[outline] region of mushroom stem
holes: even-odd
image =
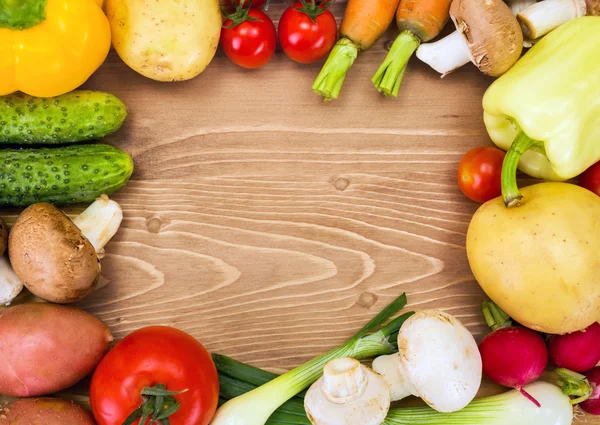
[[[545,35],[561,25],[569,21],[586,15],[587,11],[587,7],[584,0],[544,0],[535,4],[518,14],[518,18],[524,34],[526,38],[535,40]]]
[[[357,360],[349,358],[341,358],[328,363],[324,368],[322,391],[330,401],[336,403],[344,403],[360,397],[366,388],[367,382],[367,378],[360,363]]]
[[[417,394],[415,387],[407,376],[402,363],[399,358],[397,353],[391,355],[381,356],[375,359],[372,365],[373,369],[384,377],[390,386],[391,400],[394,401],[399,401],[411,395]]]
[[[516,16],[523,11],[537,3],[537,0],[507,0],[507,2],[512,10],[514,15]]]
[[[471,62],[471,55],[466,41],[463,35],[460,31],[454,31],[453,33],[436,42],[422,44],[418,49],[416,54],[419,59],[430,66],[444,77],[455,70]]]
[[[84,236],[88,239],[95,249],[99,257],[102,258],[104,251],[104,247],[118,231],[123,218],[122,210],[119,204],[111,200],[105,194],[94,202],[81,214],[72,220],[81,231]]]
[[[23,289],[23,284],[15,273],[7,257],[2,255],[0,258],[0,304],[4,304],[8,305]]]

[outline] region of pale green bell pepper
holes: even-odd
[[[520,198],[516,180],[517,165],[520,170],[533,177],[557,181],[564,181],[577,176],[600,159],[600,17],[582,17],[563,25],[543,38],[511,69],[492,84],[485,94],[483,102],[485,124],[490,137],[497,146],[508,151],[502,180],[510,180],[508,198]]]

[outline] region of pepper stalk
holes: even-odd
[[[507,208],[515,207],[520,205],[523,198],[523,196],[518,187],[516,176],[519,162],[524,153],[531,149],[543,150],[544,146],[543,142],[534,140],[520,130],[516,138],[510,147],[505,157],[503,164],[501,178],[501,186],[503,199]]]

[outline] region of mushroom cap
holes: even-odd
[[[600,16],[600,0],[586,0],[587,12],[587,16]]]
[[[0,256],[4,255],[5,254],[8,243],[8,230],[7,226],[5,222],[1,217],[0,220]]]
[[[81,300],[89,293],[97,282],[100,274],[100,263],[94,247],[75,224],[62,211],[50,204],[38,203],[27,208],[18,217],[9,236],[9,254],[12,266],[16,274],[30,292],[47,301],[58,303],[71,303]]]
[[[325,366],[324,374],[328,373],[328,367],[335,361],[336,365],[329,369],[337,375],[327,382],[326,375],[322,377],[310,387],[305,396],[305,409],[308,417],[312,424],[317,425],[379,425],[385,420],[391,404],[389,386],[383,377],[354,359],[344,358],[334,360]]]
[[[466,40],[471,54],[472,61],[484,74],[494,77],[498,77],[510,69],[518,60],[522,53],[524,40],[521,27],[509,6],[503,0],[454,0],[451,6],[450,15],[458,31],[462,33]]]
[[[415,394],[437,411],[444,412],[454,412],[462,409],[472,401],[480,388],[482,377],[482,359],[475,339],[459,320],[448,314],[437,310],[426,310],[414,315],[404,323],[398,336],[399,357],[406,375],[415,388]]]

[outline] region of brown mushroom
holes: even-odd
[[[474,63],[482,73],[494,77],[498,77],[510,69],[520,58],[523,48],[523,35],[519,23],[508,5],[501,0],[454,0],[451,6],[450,15],[458,30],[438,42],[422,44],[417,51],[418,58],[429,65],[444,76],[470,62]]]
[[[0,256],[4,255],[6,251],[8,240],[8,230],[7,226],[5,222],[1,217],[0,220]]]
[[[103,253],[103,247],[117,231],[122,219],[122,212],[118,204],[103,196],[96,201],[74,221],[59,209],[50,204],[40,203],[30,206],[19,215],[9,236],[9,252],[11,263],[16,274],[30,292],[47,301],[58,303],[72,303],[80,300],[90,293],[99,279],[101,267],[99,254]]]
[[[518,19],[522,28],[523,33],[526,39],[537,40],[568,21],[587,15],[596,15],[600,14],[600,0],[544,0],[531,6],[518,14]]]

